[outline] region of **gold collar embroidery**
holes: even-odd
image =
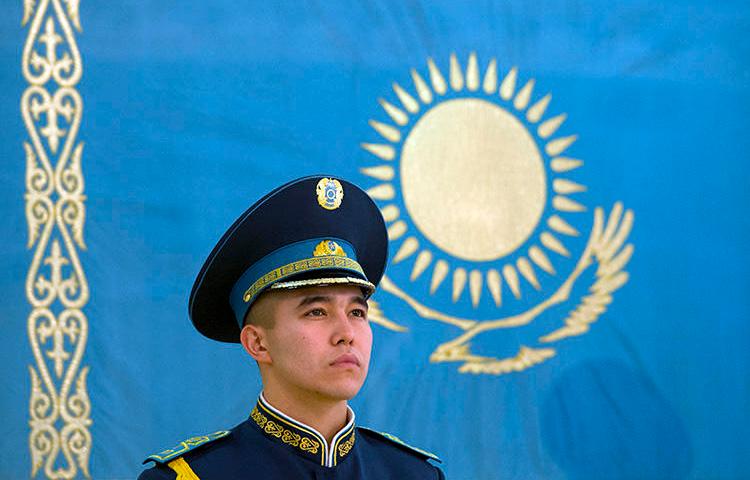
[[[330,467],[336,466],[353,448],[355,441],[354,413],[349,409],[351,420],[333,437],[330,447],[322,435],[313,428],[286,415],[269,404],[261,394],[257,403],[253,409],[250,416],[256,425],[270,438],[295,448],[300,453],[318,462],[323,466]]]

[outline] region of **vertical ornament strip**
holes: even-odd
[[[47,479],[73,479],[81,473],[88,478],[92,438],[89,430],[91,406],[86,384],[88,367],[81,364],[87,340],[88,322],[83,310],[89,299],[89,287],[78,256],[78,250],[85,250],[83,231],[85,216],[84,181],[81,166],[83,143],[76,140],[84,107],[76,87],[82,76],[82,62],[74,36],[74,30],[81,32],[77,0],[24,0],[23,25],[29,28],[22,55],[22,73],[28,84],[21,98],[21,112],[29,137],[23,142],[26,158],[26,177],[25,210],[28,226],[28,247],[33,255],[26,282],[26,295],[31,307],[27,328],[34,361],[29,367],[31,380],[29,445],[32,464],[31,476],[36,477],[42,472]]]

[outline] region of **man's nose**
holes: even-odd
[[[333,343],[336,344],[342,343],[351,344],[355,336],[355,331],[353,327],[352,322],[346,311],[342,310],[336,313],[334,321],[335,321],[335,327],[333,339]]]

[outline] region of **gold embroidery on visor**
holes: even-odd
[[[366,288],[371,292],[374,292],[375,286],[370,282],[358,278],[350,277],[333,277],[331,278],[321,278],[282,282],[278,282],[269,287],[272,289],[292,289],[310,286],[333,285],[347,284],[348,285],[355,285]]]
[[[337,256],[325,256],[300,260],[275,269],[264,275],[253,283],[245,292],[243,296],[243,301],[248,302],[259,292],[269,285],[277,281],[295,274],[325,268],[339,268],[352,270],[364,275],[362,268],[356,261],[350,258]]]

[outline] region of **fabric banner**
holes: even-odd
[[[4,3],[0,31],[1,246],[0,367],[3,381],[0,479],[136,478],[144,458],[190,437],[232,427],[247,418],[261,389],[257,368],[240,346],[211,342],[194,331],[186,312],[191,284],[208,252],[236,216],[267,191],[292,178],[321,172],[361,184],[380,207],[389,229],[389,267],[370,308],[375,340],[369,379],[352,404],[359,422],[441,456],[449,479],[597,479],[750,478],[750,346],[749,163],[750,73],[749,8],[745,2],[374,2],[302,2],[21,0]]]

